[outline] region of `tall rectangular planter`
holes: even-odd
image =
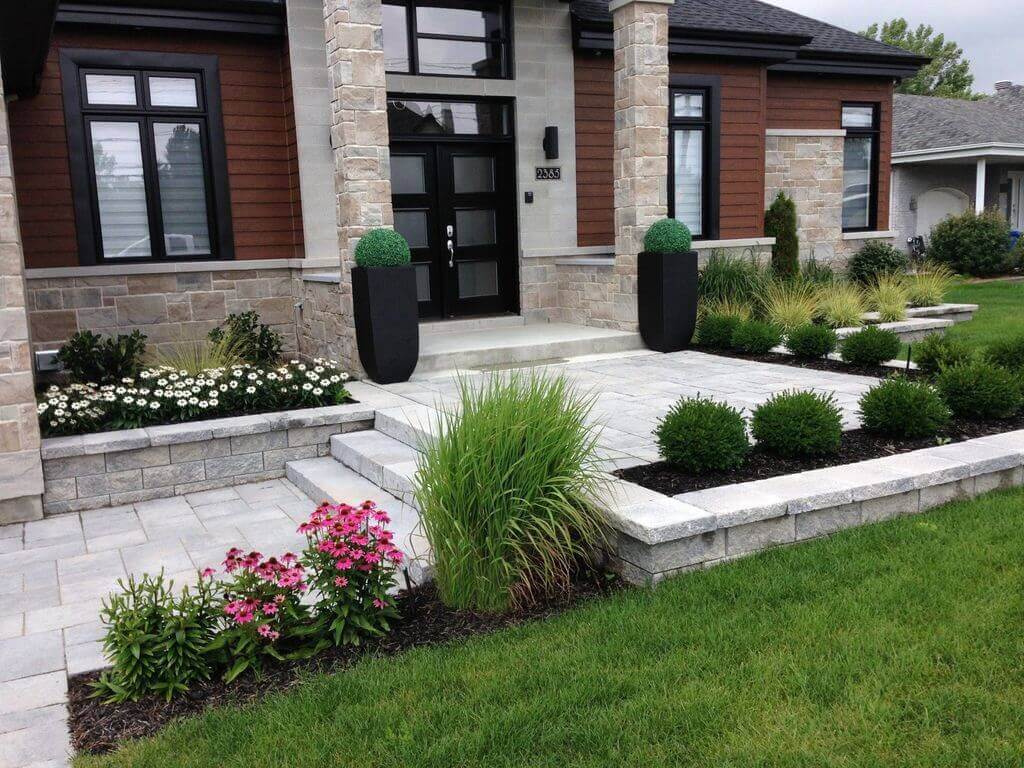
[[[357,344],[360,360],[369,377],[377,383],[385,384],[407,381],[415,369],[419,353],[419,325],[415,266],[408,264],[400,266],[378,267],[354,267],[352,271],[353,305]]]
[[[698,275],[696,250],[683,253],[664,253],[640,252],[638,260],[638,315],[641,337],[650,349],[665,353],[685,349],[691,342],[696,328],[697,312],[697,283]]]

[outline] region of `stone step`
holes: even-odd
[[[932,334],[942,332],[955,324],[954,320],[938,317],[929,317],[909,317],[902,321],[873,324],[878,328],[895,332],[904,342],[913,342]],[[861,330],[861,327],[836,328],[836,333],[839,338],[844,338]]]
[[[376,431],[334,435],[331,440],[331,454],[335,460],[362,477],[413,507],[413,480],[416,472],[417,450],[398,440]]]
[[[435,434],[438,427],[438,411],[424,404],[384,409],[377,411],[374,427],[376,431],[416,449],[420,447]]]
[[[521,326],[525,324],[525,319],[520,315],[499,315],[493,316],[457,319],[434,320],[420,323],[419,327],[421,336],[449,333],[458,333]]]
[[[642,349],[644,345],[638,333],[560,323],[531,323],[523,325],[491,329],[421,335],[419,360],[416,372],[417,376],[441,371],[517,367],[548,363],[586,355],[603,354]]]

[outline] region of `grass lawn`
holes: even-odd
[[[218,711],[173,726],[153,740],[131,744],[110,757],[77,759],[75,766],[290,766],[437,766],[642,766],[842,766],[949,766],[1020,767],[1024,744],[1024,492],[1010,492],[776,551],[674,579],[654,591],[630,591],[553,619],[452,646],[418,650],[399,657],[366,660],[344,674],[317,678],[247,709]]]
[[[947,301],[954,303],[973,303],[979,305],[979,310],[969,323],[959,324],[948,330],[949,334],[977,346],[985,346],[1000,338],[1024,334],[1024,281],[996,281],[980,283],[960,283],[947,296]]]

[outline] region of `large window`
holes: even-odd
[[[846,132],[844,148],[842,227],[844,231],[866,231],[875,229],[877,225],[877,191],[879,136],[879,110],[877,104],[843,104],[842,109],[842,126]]]
[[[707,79],[684,81],[674,80],[670,92],[669,119],[670,124],[669,149],[669,215],[687,225],[695,239],[713,239],[717,237],[718,211],[717,189],[718,185],[718,111],[717,88]]]
[[[489,78],[508,78],[511,72],[508,10],[505,4],[467,0],[393,0],[383,4],[383,31],[386,72]]]
[[[199,61],[176,55],[67,51],[62,54],[62,69],[80,252],[82,263],[211,259],[231,257],[231,242],[218,88],[210,79],[216,77],[216,63],[205,56]]]

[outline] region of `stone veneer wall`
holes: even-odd
[[[299,355],[305,358],[326,357],[333,360],[358,362],[358,353],[354,335],[348,332],[346,324],[351,322],[351,289],[343,293],[337,274],[303,278],[301,274],[296,274],[295,281],[296,301],[301,301],[300,322],[296,330]]]
[[[845,255],[846,250],[842,238],[843,147],[844,140],[841,135],[773,135],[770,131],[766,138],[766,171],[765,194],[766,207],[770,205],[780,190],[793,198],[797,207],[801,259],[813,257],[820,261],[835,261]]]
[[[88,269],[82,269],[77,276],[33,278],[28,280],[28,303],[33,349],[55,349],[77,331],[88,330],[105,334],[127,333],[137,329],[147,335],[150,350],[167,349],[184,340],[202,339],[229,314],[253,310],[269,325],[282,335],[285,351],[292,354],[297,348],[292,276],[289,268],[285,267],[116,275],[90,275]]]
[[[27,318],[22,246],[11,156],[10,133],[2,82],[0,78],[0,524],[39,518],[42,514],[40,495],[43,483],[39,451],[40,437],[37,420]]]

